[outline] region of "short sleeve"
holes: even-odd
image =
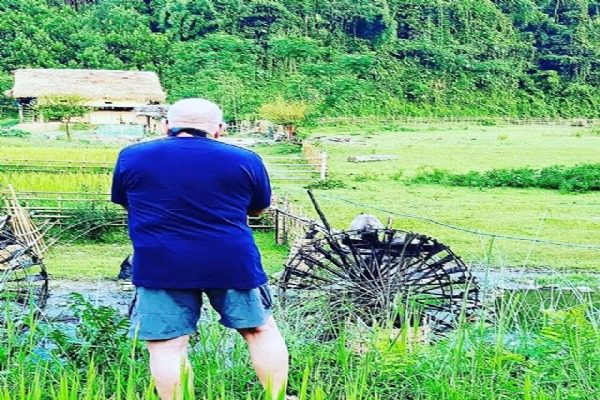
[[[126,190],[123,183],[124,179],[122,171],[122,160],[120,155],[116,163],[113,175],[111,191],[111,202],[122,205],[126,207],[128,203],[126,194]]]
[[[261,210],[269,207],[271,203],[271,193],[270,180],[265,166],[261,159],[257,158],[254,176],[254,186],[251,201],[249,206],[249,210]]]

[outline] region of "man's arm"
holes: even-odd
[[[266,169],[261,159],[258,159],[255,169],[255,177],[254,188],[251,201],[247,210],[247,215],[253,217],[257,217],[269,209],[271,201],[271,193],[270,180]]]
[[[247,211],[247,215],[253,217],[257,217],[264,213],[264,212],[268,210],[269,207],[265,208],[256,210],[249,210]]]
[[[123,178],[121,170],[121,158],[119,154],[115,167],[112,180],[111,193],[111,201],[122,206],[127,210],[128,206],[128,201],[126,191],[124,185]]]

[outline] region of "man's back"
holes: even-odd
[[[133,283],[137,286],[161,288],[232,288],[246,289],[256,287],[266,282],[258,251],[247,223],[247,211],[263,209],[269,206],[270,200],[269,180],[262,161],[253,152],[206,138],[192,137],[170,137],[165,139],[133,145],[121,151],[115,171],[113,186],[113,201],[126,206],[129,212],[129,230],[135,251]]]

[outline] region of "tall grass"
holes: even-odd
[[[465,323],[443,337],[431,338],[428,343],[408,342],[405,334],[390,340],[381,340],[390,335],[384,327],[373,329],[362,333],[361,350],[357,352],[358,334],[352,329],[341,332],[337,339],[323,342],[315,337],[314,330],[287,310],[278,310],[276,316],[289,344],[291,357],[290,391],[303,400],[315,399],[365,400],[370,399],[436,399],[447,400],[516,399],[591,399],[600,397],[600,339],[598,303],[584,295],[574,305],[566,306],[540,292],[532,299],[532,292],[506,292],[499,294],[501,302],[479,322]],[[0,400],[156,399],[147,370],[147,355],[142,345],[124,337],[126,322],[108,308],[94,306],[76,297],[71,307],[78,308],[82,323],[68,329],[52,323],[10,324],[0,331],[3,345],[0,352]],[[209,400],[256,399],[266,398],[250,366],[245,344],[238,334],[218,326],[214,314],[209,314],[191,344],[191,360],[195,374],[196,397]]]
[[[28,160],[32,161],[37,160],[43,161],[47,160],[54,161],[84,161],[107,162],[114,162],[116,159],[121,146],[76,142],[52,141],[37,137],[33,137],[29,139],[2,138],[0,142],[0,159],[17,160]]]
[[[89,193],[89,192],[105,194],[109,192],[111,183],[112,176],[108,174],[73,173],[13,172],[0,172],[0,188],[6,187],[10,184],[14,187],[16,191],[33,191],[56,192],[76,192]]]

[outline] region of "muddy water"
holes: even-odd
[[[520,292],[524,305],[520,312],[528,314],[534,309],[543,309],[568,307],[589,302],[600,301],[600,292],[597,284],[600,280],[600,276],[587,274],[591,279],[585,280],[591,283],[585,286],[575,286],[564,279],[557,279],[558,284],[551,286],[545,286],[538,284],[540,280],[560,276],[552,271],[522,271],[513,269],[507,270],[481,270],[473,269],[473,274],[477,279],[484,293],[494,293],[495,297],[500,290],[506,296]],[[69,306],[72,302],[70,293],[78,293],[95,306],[107,306],[115,308],[121,315],[127,315],[128,308],[134,293],[133,286],[114,280],[83,281],[61,280],[50,280],[50,295],[45,311],[45,316],[50,319],[68,319],[70,315]]]
[[[69,309],[69,305],[73,303],[71,296],[72,293],[78,293],[95,306],[107,306],[117,309],[122,316],[127,314],[128,307],[132,299],[134,292],[133,286],[112,280],[86,281],[56,280],[50,280],[49,297],[44,313],[47,319],[68,319],[71,315]]]

